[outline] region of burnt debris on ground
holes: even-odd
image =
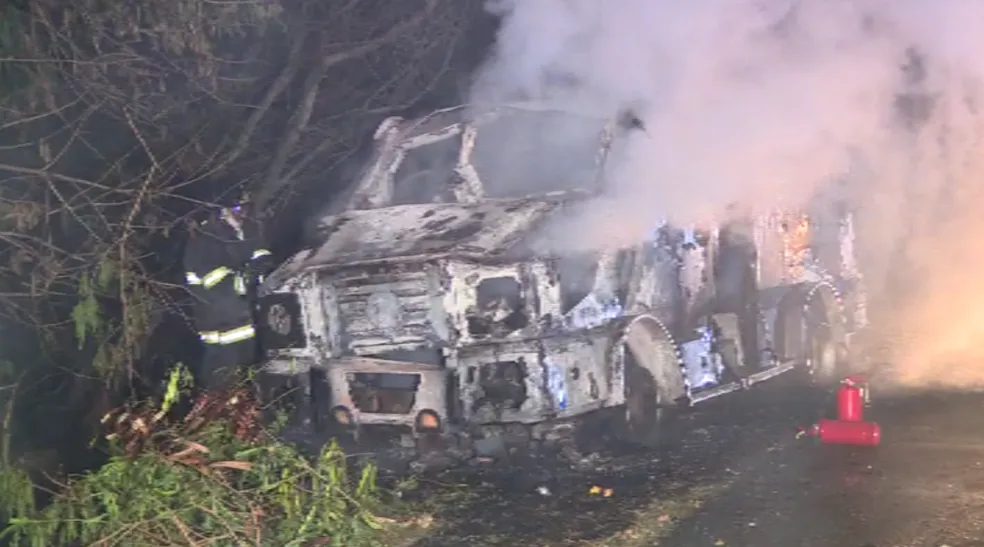
[[[515,456],[512,460],[471,465],[416,477],[416,488],[407,492],[406,499],[432,512],[432,525],[400,545],[423,547],[467,545],[501,546],[521,544],[543,546],[589,545],[613,547],[687,546],[770,547],[859,547],[863,546],[972,547],[984,536],[984,478],[984,431],[978,419],[984,409],[984,394],[904,394],[876,399],[870,416],[883,424],[885,440],[880,447],[824,446],[811,439],[797,439],[796,428],[808,425],[829,410],[830,394],[807,388],[754,389],[676,419],[657,448],[614,446],[578,461],[556,456]]]
[[[464,545],[513,545],[519,542],[536,545],[605,544],[600,542],[623,538],[631,546],[635,535],[645,546],[696,512],[706,499],[718,495],[741,474],[741,459],[758,448],[764,450],[794,438],[797,425],[815,418],[817,404],[824,396],[812,390],[788,390],[780,392],[755,389],[721,404],[712,404],[674,420],[664,431],[660,447],[619,445],[575,459],[561,454],[517,455],[509,461],[478,463],[419,478],[420,486],[412,498],[430,502],[453,492],[439,508],[438,526],[414,545],[418,547]]]
[[[407,465],[390,465],[383,482],[397,489],[413,513],[427,513],[426,526],[408,529],[390,542],[395,547],[512,546],[553,546],[650,547],[655,546],[774,547],[975,547],[984,535],[984,431],[979,422],[984,410],[984,394],[947,392],[876,394],[867,415],[882,424],[884,439],[879,447],[822,445],[809,438],[798,438],[797,431],[830,414],[832,400],[829,391],[787,386],[756,387],[726,400],[715,401],[675,418],[663,429],[660,446],[646,447],[603,442],[600,450],[579,453],[559,449],[508,453],[500,458],[467,458],[444,470],[420,470]]]

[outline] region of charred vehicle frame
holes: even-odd
[[[263,284],[258,314],[269,371],[326,379],[302,383],[309,393],[322,393],[317,406],[334,421],[355,431],[380,426],[400,426],[419,436],[430,433],[485,435],[514,426],[535,437],[604,409],[619,418],[619,431],[634,439],[653,438],[665,409],[699,403],[799,368],[825,380],[839,377],[847,361],[852,334],[865,325],[863,289],[854,261],[852,216],[832,203],[807,212],[763,215],[717,227],[683,228],[655,222],[651,240],[632,247],[560,254],[549,249],[549,229],[596,200],[615,133],[614,124],[602,124],[591,160],[597,171],[578,188],[519,197],[488,197],[482,169],[472,160],[486,124],[507,113],[529,111],[513,105],[471,117],[462,109],[443,110],[419,120],[388,119],[377,130],[375,154],[343,210],[320,219],[317,243],[281,265]],[[454,165],[428,199],[401,200],[398,175],[412,150],[437,143],[453,143]]]

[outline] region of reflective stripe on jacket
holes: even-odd
[[[220,266],[200,276],[195,272],[189,271],[185,273],[186,284],[190,286],[201,286],[206,289],[211,289],[227,278],[228,276],[233,275],[234,289],[237,294],[242,295],[247,295],[247,275],[233,270],[225,266]],[[269,250],[263,249],[259,249],[253,253],[250,260],[255,260],[272,254]],[[264,275],[257,275],[257,281],[262,282]]]
[[[199,336],[205,344],[227,345],[236,343],[254,338],[256,334],[254,326],[250,324],[222,331],[205,331],[199,332]]]

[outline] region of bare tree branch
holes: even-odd
[[[45,338],[38,351],[46,362],[70,363],[71,374],[80,382],[138,377],[134,367],[146,354],[151,332],[164,315],[178,317],[186,295],[179,283],[181,239],[175,236],[188,217],[233,185],[249,185],[261,203],[292,196],[306,184],[305,174],[332,168],[340,159],[353,156],[383,115],[402,112],[445,86],[454,70],[450,65],[470,9],[480,7],[479,0],[417,0],[387,4],[386,10],[371,9],[382,0],[348,0],[326,4],[318,0],[246,0],[202,3],[198,0],[150,0],[127,2],[33,0],[29,12],[17,14],[15,41],[0,43],[0,261],[0,321],[21,321]]]
[[[114,192],[118,190],[108,186],[75,177],[54,172],[46,171],[42,169],[23,167],[4,163],[0,163],[0,170],[9,172],[36,176],[42,178],[48,178],[65,182],[69,182],[77,184]]]
[[[367,41],[361,45],[335,54],[324,56],[317,69],[310,73],[304,84],[303,101],[291,119],[287,133],[279,145],[262,184],[257,194],[257,205],[261,211],[268,201],[290,181],[280,176],[302,132],[306,127],[311,115],[321,82],[325,74],[331,67],[365,55],[389,43],[396,37],[406,33],[426,20],[440,4],[440,0],[426,0],[425,7],[413,17],[396,25],[381,36]]]
[[[246,149],[262,118],[268,111],[273,103],[285,90],[298,71],[303,58],[301,54],[307,33],[303,33],[295,38],[285,67],[270,86],[262,101],[251,113],[233,149],[220,165],[226,165],[238,159]]]

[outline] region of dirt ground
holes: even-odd
[[[877,449],[818,445],[811,439],[796,439],[797,428],[814,422],[831,405],[829,394],[806,388],[768,386],[723,398],[673,422],[658,448],[617,447],[609,454],[598,454],[576,466],[529,460],[456,471],[420,481],[410,493],[431,516],[393,539],[392,544],[417,547],[461,546],[752,547],[984,547],[984,394],[913,393],[888,397],[875,393],[869,416],[881,422],[883,442]],[[602,493],[591,494],[595,485]]]

